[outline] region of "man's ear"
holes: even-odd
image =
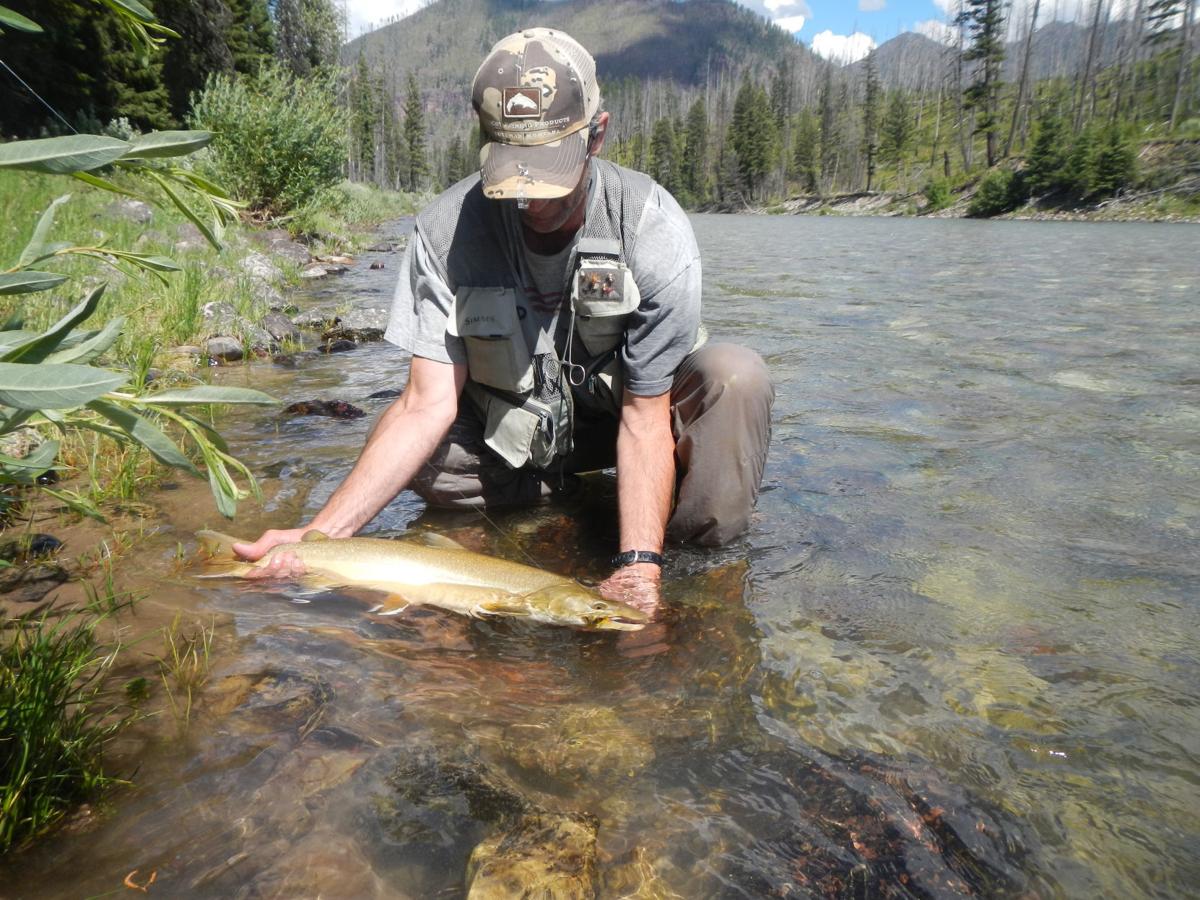
[[[589,148],[589,156],[598,156],[604,145],[607,127],[610,119],[610,115],[608,111],[600,112],[593,134],[590,139]]]

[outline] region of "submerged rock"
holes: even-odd
[[[547,721],[538,723],[514,723],[493,731],[482,729],[476,734],[483,746],[529,772],[567,782],[594,784],[601,781],[624,780],[638,773],[655,759],[654,748],[644,733],[622,721],[617,711],[609,707],[580,705],[555,709]]]
[[[239,729],[245,733],[259,733],[293,731],[306,734],[317,727],[332,696],[332,690],[319,678],[292,671],[266,671],[228,676],[215,685],[209,710],[214,716],[234,715],[240,719]]]
[[[570,900],[595,897],[597,823],[591,816],[539,815],[523,817],[511,828],[480,843],[471,854],[467,875],[469,900],[496,900],[514,898]]]
[[[342,419],[356,419],[365,415],[363,410],[345,401],[339,400],[332,400],[312,399],[294,403],[285,408],[282,413],[297,416],[324,416]]]
[[[35,564],[27,567],[4,570],[0,577],[0,593],[6,601],[22,604],[35,603],[42,600],[46,595],[70,579],[66,569],[54,564]]]
[[[341,338],[328,340],[320,346],[321,351],[328,354],[351,351],[357,348],[357,344],[352,340]]]

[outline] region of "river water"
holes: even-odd
[[[417,609],[387,620],[367,615],[365,598],[196,582],[175,564],[176,544],[215,515],[195,487],[182,486],[163,533],[147,537],[142,556],[153,602],[217,618],[209,679],[187,724],[143,739],[134,788],[117,791],[89,826],[56,836],[9,863],[0,895],[73,898],[115,891],[129,872],[164,897],[454,897],[465,893],[469,857],[528,884],[533,860],[590,873],[600,896],[689,897],[1189,897],[1200,882],[1200,552],[1200,351],[1195,304],[1200,295],[1199,228],[1179,226],[770,217],[695,216],[706,268],[705,319],[713,336],[747,343],[766,357],[777,382],[774,441],[752,530],[721,551],[673,550],[666,571],[665,622],[637,635],[594,635]],[[432,513],[404,494],[371,527],[384,534],[430,528],[478,549],[596,580],[616,542],[610,474],[588,478],[583,496],[540,509],[490,515]],[[347,470],[371,417],[347,422],[242,410],[224,423],[235,451],[263,475],[266,500],[227,529],[247,534],[312,515]],[[288,368],[262,364],[217,373],[223,383],[259,386],[284,399],[341,398],[376,413],[386,401],[366,397],[405,382],[403,355],[382,343]],[[355,271],[320,288],[333,298],[386,300],[399,260],[389,255],[384,272]]]

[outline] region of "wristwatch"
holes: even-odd
[[[661,568],[665,562],[662,555],[656,552],[641,550],[629,550],[613,556],[610,562],[613,567],[618,568],[638,563],[653,563]]]

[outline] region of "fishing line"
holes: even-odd
[[[74,134],[78,134],[78,132],[59,112],[11,68],[0,58],[0,67],[2,67],[48,110]]]
[[[536,568],[542,571],[547,571],[539,562],[526,551],[524,547],[513,538],[503,529],[487,514],[485,505],[481,505],[477,507],[468,505],[467,508],[479,514],[497,533],[513,546]],[[459,490],[452,489],[459,499],[469,504],[470,500],[465,493]],[[445,473],[430,462],[426,461],[424,465],[428,467],[437,475]]]

